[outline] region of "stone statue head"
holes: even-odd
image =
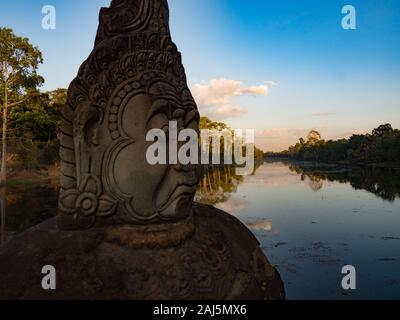
[[[146,158],[146,150],[152,144],[145,139],[150,129],[168,130],[169,121],[176,121],[180,130],[186,128],[198,130],[199,115],[193,98],[188,88],[180,54],[171,40],[168,24],[168,9],[166,0],[114,0],[109,8],[102,8],[100,15],[100,23],[94,50],[80,68],[77,78],[70,85],[67,103],[63,110],[61,146],[62,169],[59,205],[59,227],[64,228],[88,228],[98,223],[123,224],[146,224],[180,220],[189,216],[198,179],[193,165],[150,165]]]

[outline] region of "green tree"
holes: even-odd
[[[9,151],[16,154],[17,168],[30,170],[37,169],[45,165],[50,165],[59,160],[59,142],[58,138],[61,130],[61,111],[66,99],[66,89],[59,89],[49,92],[41,93],[29,98],[26,102],[14,108],[9,118]]]
[[[307,143],[309,146],[313,146],[318,145],[322,138],[321,139],[321,135],[318,131],[314,130],[311,130],[308,135],[307,138],[308,139]]]
[[[15,108],[9,118],[10,128],[13,132],[14,136],[18,137],[22,137],[27,134],[30,134],[33,140],[36,141],[49,142],[55,139],[57,139],[61,124],[61,110],[66,101],[66,89],[57,89],[57,90],[36,95],[27,100],[27,102],[22,104]]]
[[[385,125],[381,125],[377,128],[372,131],[372,135],[374,136],[381,137],[386,136],[392,134],[393,134],[394,131],[391,124],[383,124]]]
[[[0,182],[3,183],[6,181],[7,169],[7,144],[8,114],[10,109],[19,105],[29,98],[30,95],[37,93],[36,88],[41,85],[44,81],[37,73],[38,66],[43,62],[42,55],[38,48],[31,45],[28,38],[16,36],[10,28],[0,28],[0,97],[2,105],[2,152],[1,165]]]
[[[207,117],[201,117],[200,119],[199,128],[201,129],[216,130],[218,131],[231,130],[227,124],[220,122],[216,122],[211,120]]]

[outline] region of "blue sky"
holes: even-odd
[[[378,125],[389,122],[400,129],[400,0],[347,0],[278,0],[170,0],[171,31],[174,40],[182,54],[189,82],[199,105],[201,113],[225,122],[236,128],[250,128],[256,130],[256,142],[265,150],[282,150],[312,129],[318,129],[326,139],[346,137],[353,133],[369,131]],[[109,5],[110,0],[45,0],[4,0],[1,5],[0,25],[13,28],[16,34],[26,36],[43,51],[45,61],[39,72],[46,78],[45,90],[66,87],[75,76],[80,65],[91,51],[96,33],[99,7]],[[57,8],[57,29],[52,31],[41,29],[42,7],[49,4]],[[345,4],[352,4],[357,10],[357,30],[344,30],[341,26],[342,15],[341,10]]]

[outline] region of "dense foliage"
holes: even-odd
[[[322,139],[318,132],[314,131],[310,132],[307,140],[301,138],[296,145],[289,147],[288,151],[282,153],[296,160],[318,161],[342,163],[367,164],[400,164],[400,130],[395,129],[389,124],[384,124],[373,130],[372,133],[363,135],[352,135],[349,139],[333,140],[326,141]]]
[[[61,110],[66,100],[66,89],[58,89],[51,92],[39,93],[31,97],[24,103],[14,109],[9,118],[9,139],[10,151],[16,154],[22,169],[36,169],[43,165],[51,164],[55,162],[59,159],[59,142],[58,137],[60,132],[61,120]]]

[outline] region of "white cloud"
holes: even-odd
[[[217,120],[230,118],[239,116],[247,113],[247,111],[243,108],[239,106],[236,106],[228,104],[225,104],[220,106],[214,110],[214,118],[211,114],[211,118]]]
[[[233,104],[232,100],[236,97],[247,96],[264,96],[268,95],[269,87],[277,84],[276,82],[268,81],[261,85],[255,86],[249,86],[247,87],[240,81],[221,78],[222,79],[213,79],[206,83],[197,84],[192,87],[192,92],[202,114],[216,120],[221,120],[242,115],[248,112],[241,106]]]
[[[356,129],[346,132],[340,134],[332,137],[332,139],[336,140],[339,139],[347,139],[351,137],[353,135],[363,135],[367,133],[368,133],[368,131],[367,129],[359,128],[357,129]]]
[[[318,112],[320,113],[316,113],[312,114],[313,116],[320,117],[332,116],[336,114],[332,112]]]

